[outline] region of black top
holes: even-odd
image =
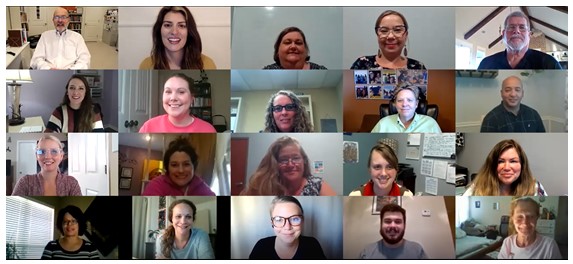
[[[545,53],[536,50],[528,49],[521,61],[517,64],[515,68],[512,68],[507,60],[507,54],[506,50],[497,53],[487,57],[482,60],[477,70],[512,69],[563,69],[555,58]]]
[[[376,55],[373,55],[369,56],[364,56],[357,59],[352,65],[350,69],[365,69],[380,68],[380,66],[376,61]],[[407,62],[406,67],[408,69],[426,69],[423,63],[421,63],[421,62],[411,58],[407,58]],[[385,69],[389,69],[387,68],[382,68]]]
[[[327,259],[321,247],[319,242],[314,237],[300,236],[299,239],[299,245],[295,254],[292,259],[304,259],[308,260],[317,259]],[[280,259],[276,252],[274,248],[275,244],[276,236],[272,236],[261,239],[257,242],[248,258],[251,259],[262,259],[266,260],[271,259]]]

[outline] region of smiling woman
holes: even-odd
[[[320,69],[325,70],[328,68],[309,61],[310,60],[309,51],[309,47],[307,43],[306,38],[302,30],[296,27],[286,27],[279,35],[274,45],[274,53],[273,58],[276,63],[265,66],[263,69],[293,69],[297,70],[306,69]]]
[[[307,111],[301,100],[292,91],[282,90],[271,96],[267,110],[265,121],[265,127],[264,132],[312,132],[313,128],[307,113]]]

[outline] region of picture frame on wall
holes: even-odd
[[[373,199],[372,210],[372,214],[375,215],[379,215],[382,208],[387,204],[395,204],[401,206],[402,202],[400,196],[374,196]]]
[[[120,184],[119,188],[122,189],[130,189],[131,187],[131,183],[132,179],[130,178],[120,178]]]

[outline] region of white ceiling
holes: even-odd
[[[123,145],[140,148],[147,149],[148,147],[148,142],[146,139],[146,135],[151,135],[150,148],[157,151],[163,151],[163,140],[164,134],[150,134],[128,133],[119,133],[119,145]]]
[[[327,88],[334,89],[341,85],[342,79],[342,71],[338,70],[252,70],[231,70],[231,91],[236,92],[250,91],[273,90],[277,91],[282,90],[307,89]]]
[[[464,40],[464,34],[465,34],[498,7],[456,7],[456,39],[460,39],[487,49],[490,44],[500,36],[500,27],[503,27],[504,21],[506,16],[515,11],[521,11],[520,7],[507,7],[493,19],[480,29],[468,39]],[[568,32],[568,14],[562,12],[548,7],[525,7],[529,14],[529,16],[545,22],[551,25]],[[533,29],[539,30],[549,37],[568,46],[568,37],[560,33],[542,25],[534,21],[531,21]],[[547,40],[552,43],[550,50],[568,50],[566,48],[554,43],[547,39]],[[504,49],[502,41],[499,41],[488,53],[493,50],[500,51]]]

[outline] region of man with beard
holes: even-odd
[[[532,35],[529,18],[523,13],[516,11],[507,16],[504,23],[504,28],[502,32],[502,40],[507,49],[487,57],[482,60],[478,68],[479,70],[496,69],[561,69],[560,65],[555,58],[543,52],[529,49],[530,36]]]
[[[501,90],[502,102],[488,113],[483,119],[480,132],[546,132],[543,123],[539,114],[536,110],[521,103],[524,93],[522,82],[517,76],[510,76],[503,80]]]
[[[42,34],[36,47],[30,64],[33,69],[89,69],[91,56],[89,51],[81,34],[67,29],[70,22],[69,11],[59,6],[54,12],[53,17],[53,23],[56,29],[46,31]]]
[[[403,208],[395,204],[387,204],[380,210],[380,218],[381,222],[380,227],[380,233],[383,239],[367,246],[360,254],[360,259],[429,259],[422,247],[419,243],[407,240],[403,238],[405,232],[406,212]]]

